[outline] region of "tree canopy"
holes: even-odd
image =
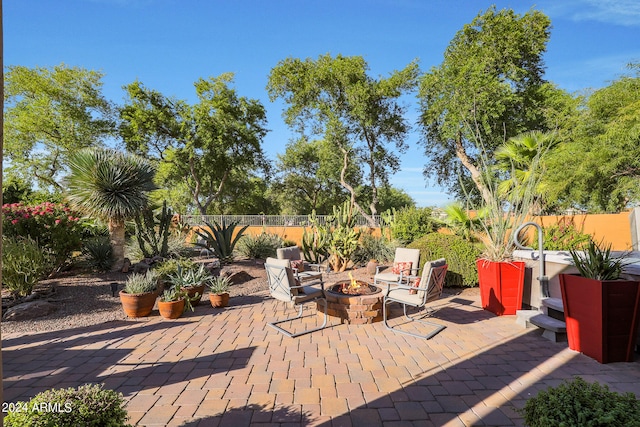
[[[401,70],[392,72],[389,77],[376,79],[368,75],[368,63],[360,56],[345,57],[341,55],[334,57],[328,54],[319,56],[317,60],[311,59],[286,58],[271,70],[267,89],[271,99],[282,98],[288,105],[283,115],[286,123],[308,139],[318,135],[342,155],[340,183],[351,194],[351,202],[361,214],[373,222],[372,216],[377,213],[378,187],[388,183],[389,176],[399,169],[399,158],[397,153],[406,150],[405,139],[410,127],[404,117],[405,109],[399,102],[400,96],[416,87],[419,72],[417,62],[412,62]],[[350,181],[347,175],[352,164],[366,172],[365,181],[371,189],[372,195],[368,212],[360,206],[356,193],[357,183]],[[395,148],[389,149],[391,143]]]
[[[121,124],[120,133],[128,150],[147,156],[159,162],[159,178],[165,186],[180,182],[189,190],[193,204],[201,214],[206,214],[214,201],[220,200],[231,177],[237,172],[267,167],[261,145],[266,132],[266,117],[264,108],[258,100],[239,96],[230,85],[233,81],[233,73],[225,73],[217,77],[198,80],[195,85],[198,102],[192,106],[183,100],[167,97],[156,91],[145,87],[138,80],[125,87],[130,100],[121,110]]]
[[[577,122],[570,126],[570,138],[551,154],[548,171],[545,175],[545,183],[548,188],[549,196],[560,208],[575,208],[595,212],[618,212],[640,201],[640,72],[636,70],[636,76],[623,76],[605,87],[596,91],[588,97]]]
[[[491,197],[482,179],[479,160],[480,156],[490,159],[494,150],[510,138],[528,130],[546,130],[555,125],[561,113],[550,101],[560,98],[557,89],[543,80],[543,55],[549,37],[550,19],[539,11],[530,11],[521,16],[508,9],[498,11],[492,6],[457,33],[445,51],[443,63],[423,75],[420,82],[421,122],[424,136],[423,143],[429,161],[424,174],[437,180],[438,184],[457,187],[462,164],[464,175],[472,179],[485,202]]]
[[[113,117],[113,106],[101,95],[103,73],[76,67],[70,67],[63,64],[49,68],[41,67],[8,66],[5,76],[5,101],[4,146],[5,159],[10,163],[6,170],[9,174],[21,177],[29,182],[35,179],[41,188],[61,189],[60,181],[65,171],[69,155],[83,148],[93,146],[101,146],[106,138],[112,135],[115,128]]]

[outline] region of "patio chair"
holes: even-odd
[[[419,338],[430,339],[444,329],[446,326],[419,318],[431,315],[433,310],[429,310],[427,304],[437,300],[441,297],[443,289],[448,266],[445,259],[440,259],[435,261],[425,263],[421,277],[414,276],[409,279],[409,284],[399,284],[395,287],[391,287],[391,284],[387,284],[387,290],[383,302],[383,319],[384,323],[387,328],[396,332],[414,336]],[[436,328],[428,334],[423,335],[398,328],[400,327],[393,327],[388,324],[388,309],[387,305],[395,302],[403,305],[404,317],[410,322],[416,322]],[[419,309],[419,313],[409,316],[407,313],[407,306],[411,306]]]
[[[296,279],[301,283],[318,280],[323,281],[322,273],[320,264],[312,264],[302,259],[302,258],[299,246],[290,246],[292,247],[278,248],[277,251],[277,258],[281,260],[289,260],[290,266]]]
[[[292,270],[289,266],[289,260],[281,260],[273,258],[267,258],[265,265],[267,275],[267,279],[271,296],[277,300],[289,303],[293,306],[299,305],[299,311],[297,316],[270,323],[268,324],[285,335],[291,337],[295,337],[323,329],[327,323],[327,305],[324,293],[324,285],[321,279],[303,285],[296,281],[295,277]],[[302,316],[304,305],[310,302],[318,302],[324,305],[324,320],[321,326],[294,333],[280,327],[279,324],[303,318]]]
[[[419,249],[401,248],[396,248],[394,259],[392,268],[386,267],[381,273],[381,269],[385,266],[377,266],[374,278],[374,285],[377,285],[379,281],[387,284],[399,284],[405,282],[407,277],[413,275],[417,275],[419,268],[420,253]]]

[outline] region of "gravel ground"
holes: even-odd
[[[56,278],[43,281],[39,284],[39,288],[49,287],[55,290],[55,294],[45,299],[58,307],[57,311],[47,316],[26,320],[2,320],[1,327],[2,334],[46,332],[94,325],[116,320],[128,320],[123,310],[118,296],[112,297],[110,282],[118,282],[121,290],[128,274],[120,273],[66,273]],[[231,296],[248,295],[267,291],[266,275],[262,260],[240,260],[224,268],[233,271],[243,271],[249,274],[253,278],[242,283],[233,285],[230,290]],[[326,273],[325,278],[325,283],[331,283],[341,280],[345,280],[348,276],[348,272],[342,273]],[[367,280],[371,278],[363,268],[351,271],[354,277]]]

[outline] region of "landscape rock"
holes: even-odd
[[[56,311],[58,307],[50,302],[38,300],[40,301],[32,301],[17,305],[9,308],[4,316],[4,320],[26,320],[46,316]]]
[[[236,270],[228,268],[225,268],[220,271],[220,277],[228,277],[232,284],[239,284],[247,282],[255,278],[244,270]]]
[[[133,269],[133,273],[138,274],[144,274],[149,270],[150,266],[150,265],[142,261],[135,264]]]

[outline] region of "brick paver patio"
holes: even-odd
[[[157,315],[144,320],[120,322],[48,333],[3,336],[4,382],[4,401],[26,400],[44,389],[101,383],[126,395],[131,424],[142,426],[379,426],[459,426],[482,425],[502,426],[523,425],[518,411],[529,397],[576,375],[608,385],[613,391],[640,393],[640,362],[602,365],[568,349],[566,344],[549,342],[536,331],[521,329],[512,316],[498,317],[482,310],[476,297],[453,296],[442,300],[434,319],[448,327],[429,342],[386,330],[381,322],[370,325],[342,325],[335,321],[330,328],[294,339],[283,336],[265,324],[289,313],[264,294],[234,298],[227,309],[214,309],[204,303],[180,319],[168,322]],[[315,315],[306,321],[316,321]]]

